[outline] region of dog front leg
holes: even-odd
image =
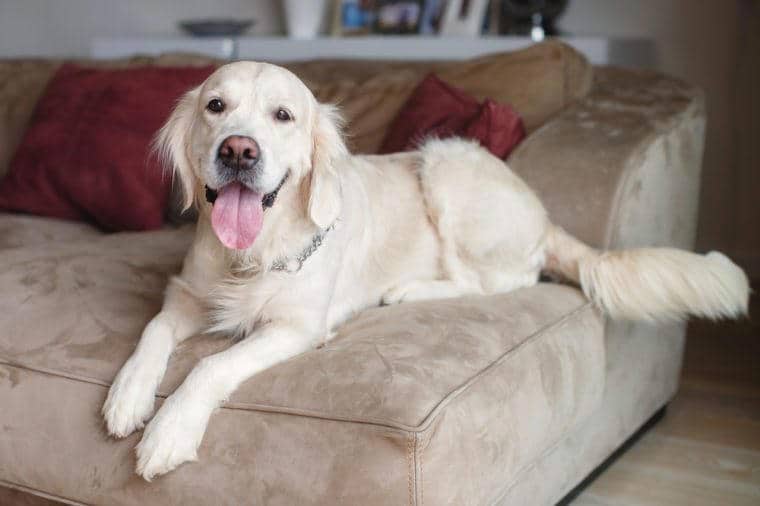
[[[241,383],[257,373],[314,347],[318,343],[314,335],[287,325],[269,324],[223,352],[202,359],[176,391],[167,399],[146,428],[142,439],[136,448],[137,460],[136,472],[149,481],[155,476],[163,474],[188,461],[197,460],[197,451],[212,413]]]
[[[124,437],[141,428],[153,412],[156,391],[164,375],[169,358],[177,344],[200,331],[204,324],[204,312],[199,301],[184,289],[183,282],[173,278],[169,284],[162,309],[147,325],[134,352],[121,369],[114,380],[102,409],[108,432],[115,437]]]

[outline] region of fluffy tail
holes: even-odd
[[[613,318],[650,321],[679,320],[691,315],[713,319],[734,318],[747,313],[750,290],[748,280],[743,270],[721,253],[713,252],[703,255],[670,248],[648,248],[602,252],[592,249],[556,226],[551,226],[547,238],[547,258],[545,270],[551,274],[557,274],[579,284],[587,297]]]

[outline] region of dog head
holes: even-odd
[[[184,207],[188,209],[195,202],[205,206],[201,198],[204,187],[210,204],[212,225],[218,238],[228,248],[245,249],[251,246],[262,227],[265,207],[276,204],[277,193],[284,184],[306,189],[307,216],[318,228],[326,228],[339,216],[341,203],[340,182],[335,166],[337,161],[348,154],[340,132],[340,118],[335,107],[318,103],[306,86],[291,72],[273,65],[254,62],[236,62],[221,67],[200,86],[183,96],[157,137],[156,146],[180,182],[184,195]]]

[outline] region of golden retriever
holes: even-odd
[[[137,473],[149,480],[195,458],[211,414],[246,378],[330,339],[331,329],[362,309],[383,303],[506,292],[535,284],[543,270],[579,284],[587,296],[612,317],[646,320],[681,318],[691,314],[713,318],[734,317],[746,312],[749,289],[745,273],[719,252],[700,255],[672,249],[645,249],[599,253],[552,224],[536,194],[501,161],[474,143],[459,139],[427,141],[418,151],[386,156],[351,156],[343,142],[336,108],[318,103],[304,84],[289,71],[266,63],[238,62],[221,67],[200,86],[184,95],[156,140],[183,187],[186,207],[196,204],[199,212],[196,235],[180,275],[170,280],[161,312],[145,327],[140,342],[115,379],[102,411],[110,434],[121,438],[143,427],[153,412],[154,396],[175,345],[200,331],[223,331],[242,338],[225,351],[203,359],[151,419],[137,448]]]

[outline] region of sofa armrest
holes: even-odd
[[[693,247],[696,231],[697,211],[705,125],[704,99],[701,91],[676,79],[648,71],[597,67],[591,94],[568,108],[528,137],[509,158],[509,165],[536,190],[549,212],[552,221],[593,246],[609,249],[643,246],[674,246],[689,249]]]

